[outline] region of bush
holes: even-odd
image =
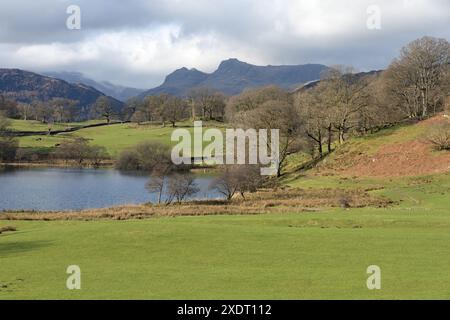
[[[450,124],[448,123],[444,123],[438,125],[429,133],[427,138],[430,143],[433,144],[434,148],[438,150],[450,150]]]
[[[81,166],[87,161],[94,166],[99,166],[101,161],[109,158],[109,155],[104,147],[95,145],[90,145],[86,139],[78,138],[72,141],[66,141],[60,144],[53,153],[52,156],[56,159],[64,160],[69,161],[75,161]]]
[[[18,141],[14,139],[6,137],[0,137],[0,162],[11,161],[15,160],[16,155],[18,148]]]
[[[122,152],[119,156],[116,164],[116,168],[120,170],[135,170],[146,171],[150,172],[158,165],[172,165],[171,156],[171,151],[169,146],[160,143],[150,142],[144,142],[132,148],[126,150]]]

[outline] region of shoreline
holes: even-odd
[[[5,167],[16,168],[58,168],[81,169],[115,169],[116,162],[112,160],[108,161],[103,161],[99,166],[85,165],[76,165],[71,163],[67,163],[63,161],[50,161],[28,162],[14,162],[0,163],[0,170]],[[199,174],[216,173],[220,171],[219,166],[197,166],[190,169],[190,173]]]
[[[126,204],[108,208],[87,209],[83,210],[51,211],[28,211],[24,210],[18,211],[0,211],[0,221],[56,221],[75,220],[84,221],[145,219],[159,217],[198,216],[231,215],[256,215],[270,213],[292,213],[319,212],[323,210],[343,208],[347,209],[369,207],[386,208],[398,204],[394,201],[372,195],[362,190],[342,190],[329,188],[321,189],[279,188],[281,189],[262,189],[255,193],[246,194],[245,199],[237,195],[231,200],[204,200],[188,201],[181,203],[174,203],[170,205],[149,203],[141,204]],[[343,198],[347,199],[345,206],[341,203]]]

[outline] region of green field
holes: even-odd
[[[163,127],[159,124],[145,124],[141,125],[133,124],[115,124],[113,125],[100,127],[88,128],[71,133],[52,136],[31,136],[19,138],[20,146],[26,148],[31,148],[39,150],[48,150],[66,139],[72,139],[76,137],[86,138],[93,144],[104,146],[112,156],[116,156],[122,151],[141,142],[149,141],[167,144],[171,144],[171,135],[174,129],[170,126]],[[34,127],[34,122],[27,123],[17,122],[24,128],[20,130],[43,130]],[[221,123],[213,122],[204,122],[204,128],[211,127],[223,128],[225,126]],[[178,123],[176,128],[187,128],[192,132],[192,123],[188,122]],[[17,124],[13,127],[18,130]],[[87,123],[79,123],[81,125]]]
[[[0,226],[15,226],[18,231],[0,234],[0,299],[206,299],[450,299],[450,173],[437,175],[391,178],[327,176],[296,170],[311,159],[302,153],[290,157],[287,168],[291,173],[281,179],[283,185],[301,188],[367,189],[371,194],[392,199],[395,203],[387,208],[370,208],[336,209],[318,208],[312,213],[268,214],[252,216],[220,216],[152,218],[146,220],[108,221],[0,221]],[[84,129],[72,134],[45,137],[41,140],[31,137],[21,138],[21,144],[37,148],[45,148],[75,136],[86,137],[96,144],[105,145],[113,155],[131,145],[148,140],[169,143],[172,129],[153,125],[120,124],[107,127]],[[399,126],[367,137],[352,139],[327,158],[328,163],[339,165],[339,158],[353,152],[375,153],[382,146],[413,140],[421,136],[424,128],[420,126]],[[79,265],[82,273],[82,288],[79,292],[66,289],[66,270],[69,265]],[[367,290],[367,268],[370,264],[381,267],[381,290]]]
[[[10,129],[17,131],[47,131],[50,129],[54,131],[57,130],[64,130],[69,128],[80,127],[93,124],[100,123],[103,121],[99,120],[92,120],[83,122],[69,123],[55,123],[49,124],[43,123],[39,121],[27,120],[23,120],[11,119],[11,124]]]
[[[13,225],[19,228],[17,232],[0,235],[0,299],[88,298],[199,299],[396,299],[450,299],[450,174],[440,176],[411,178],[388,181],[365,179],[352,181],[338,178],[306,179],[299,183],[304,187],[332,186],[357,187],[372,187],[386,182],[386,189],[373,192],[399,201],[398,205],[389,208],[335,209],[311,213],[250,216],[226,216],[159,218],[146,220],[79,222],[74,221],[40,222],[0,222],[0,225]],[[66,268],[70,265],[79,265],[82,272],[82,291],[71,291],[65,288]],[[366,286],[366,268],[370,265],[379,265],[382,273],[382,290],[369,291]]]

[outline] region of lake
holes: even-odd
[[[34,168],[32,169],[10,169],[0,170],[0,211],[9,210],[24,210],[55,211],[80,210],[94,208],[102,208],[128,204],[139,204],[157,201],[157,194],[150,194],[145,187],[149,176],[141,173],[124,173],[111,169],[77,169],[55,168]],[[196,175],[197,187],[201,190],[192,198],[199,199],[215,199],[222,198],[220,194],[209,188],[210,182],[215,178],[205,175]]]

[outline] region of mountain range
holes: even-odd
[[[316,64],[294,65],[272,66],[258,66],[250,64],[234,59],[229,59],[221,62],[217,70],[212,73],[207,73],[194,69],[181,68],[168,75],[162,85],[144,92],[140,96],[156,95],[164,93],[179,96],[186,96],[191,89],[203,87],[214,89],[228,95],[236,95],[247,89],[275,84],[285,89],[295,89],[305,83],[319,79],[322,72],[328,69],[326,65]]]
[[[191,89],[205,87],[219,91],[227,95],[239,94],[246,89],[272,85],[277,85],[283,88],[293,90],[305,84],[319,79],[322,72],[329,68],[319,64],[313,64],[285,66],[258,66],[242,62],[236,59],[230,59],[221,62],[217,70],[212,73],[207,73],[194,69],[181,68],[168,75],[161,86],[145,91],[128,87],[115,85],[108,82],[98,82],[88,78],[78,72],[48,72],[44,75],[18,69],[0,69],[0,93],[6,97],[21,102],[29,103],[34,100],[47,101],[53,98],[65,98],[79,101],[79,107],[88,112],[91,105],[101,96],[109,96],[115,109],[120,110],[124,105],[123,101],[134,96],[143,97],[149,95],[157,95],[163,93],[179,96],[186,96]]]
[[[78,72],[68,72],[64,71],[62,72],[47,72],[43,73],[44,75],[58,79],[60,79],[73,84],[84,84],[96,89],[101,92],[116,99],[124,102],[130,98],[138,95],[145,91],[144,89],[140,89],[129,87],[113,84],[107,81],[103,81],[99,82],[89,78]]]

